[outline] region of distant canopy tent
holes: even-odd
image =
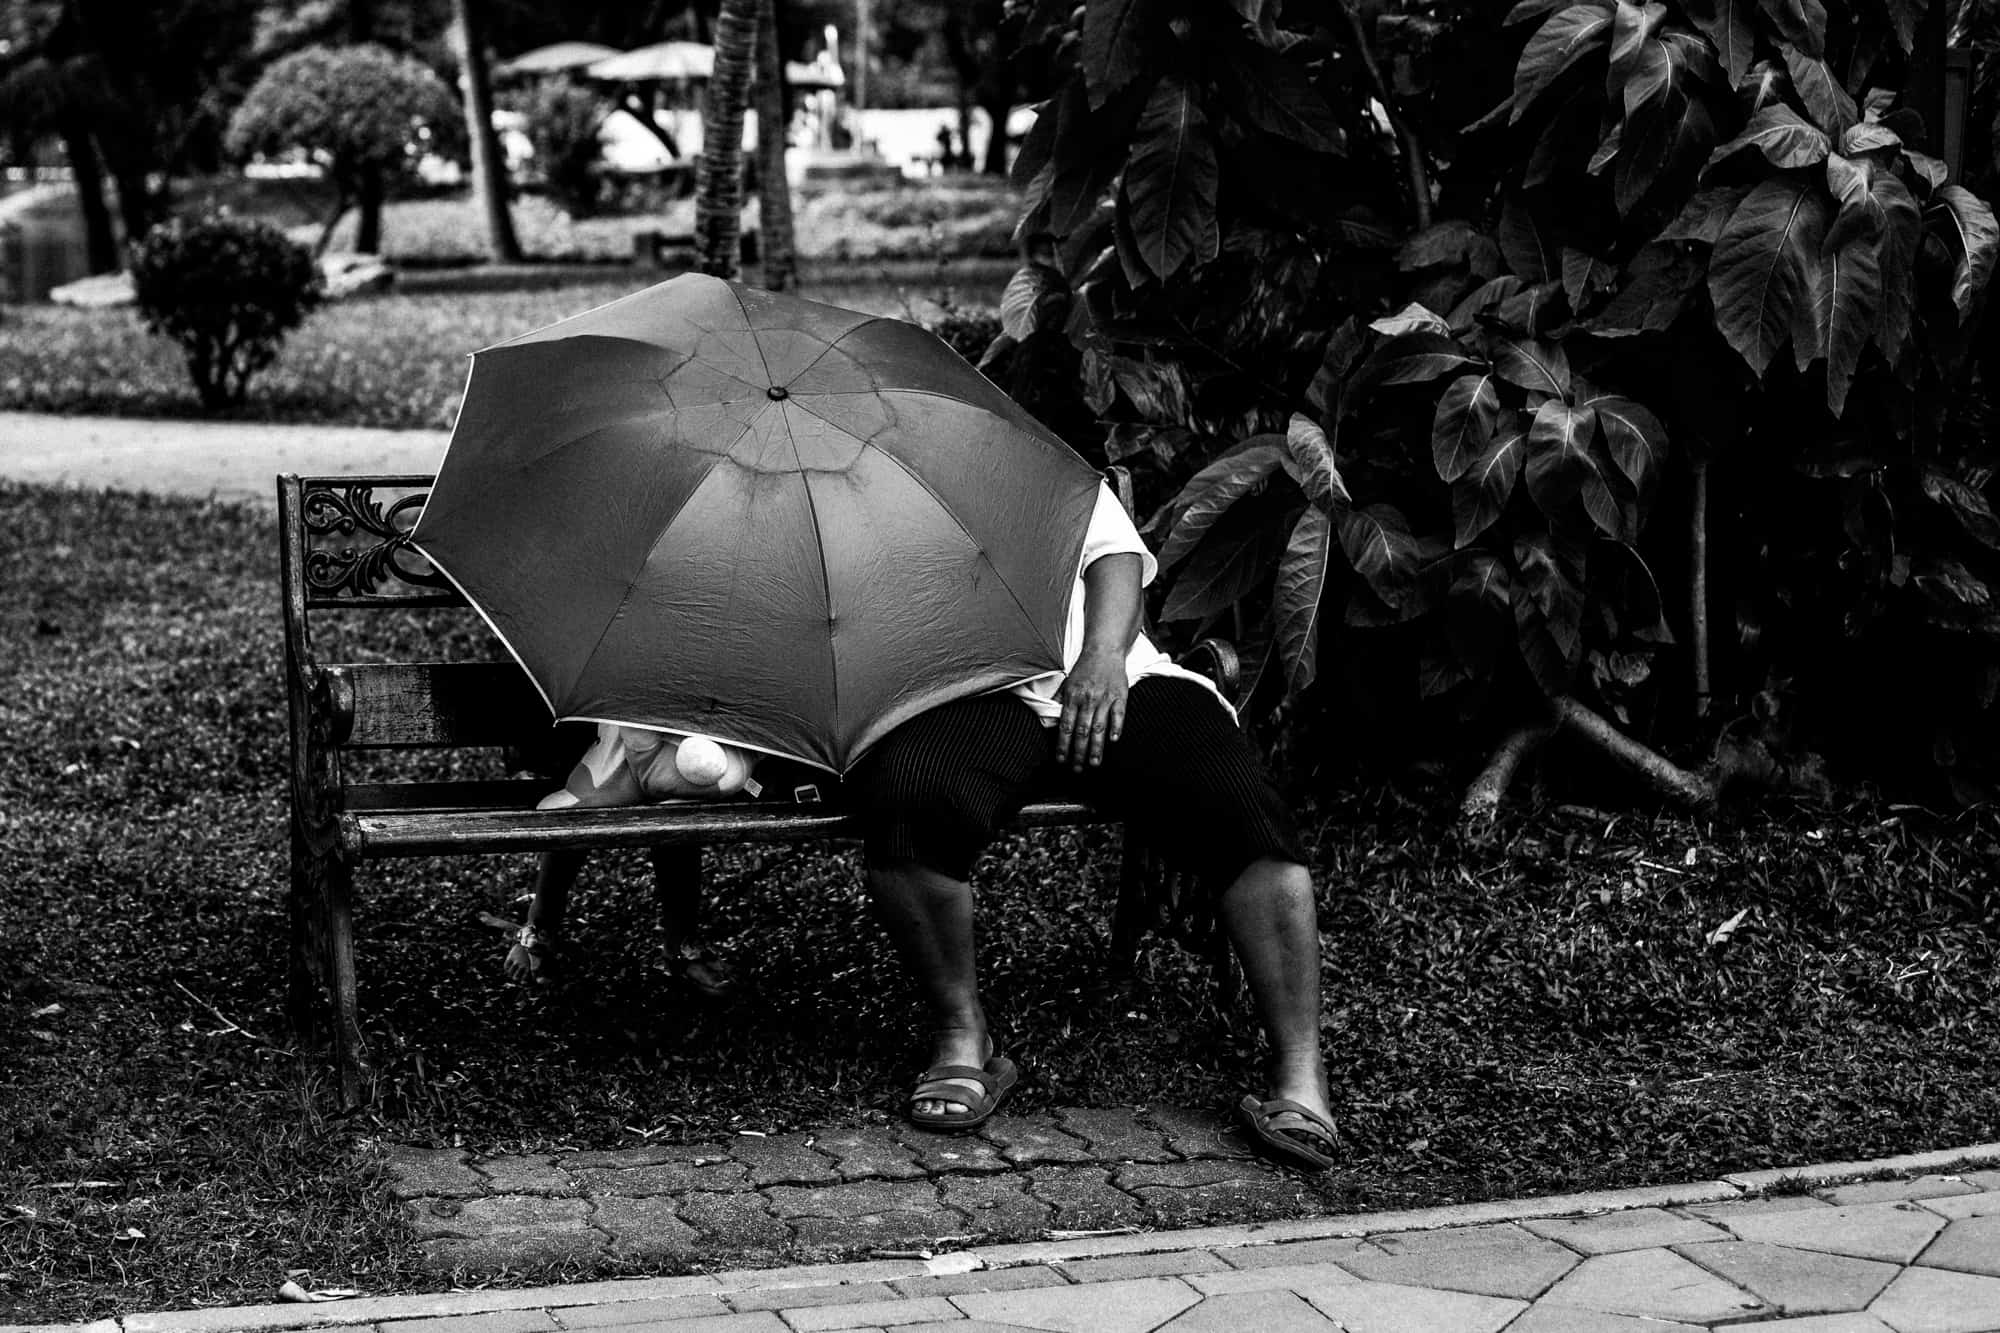
[[[712,78],[715,52],[711,45],[681,40],[671,40],[604,57],[581,67],[584,78],[615,88],[616,102],[656,136],[672,157],[681,157],[680,145],[672,132],[654,119],[655,107],[692,105],[691,88]],[[828,59],[810,63],[793,61],[786,64],[786,83],[798,88],[816,90],[839,88],[846,82],[839,66]]]
[[[536,48],[518,55],[496,66],[495,73],[502,77],[524,77],[562,73],[581,69],[619,54],[616,48],[586,41],[563,41]]]

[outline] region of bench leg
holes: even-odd
[[[292,954],[288,969],[287,1009],[295,1028],[308,1037],[330,1036],[344,1106],[361,1104],[367,1067],[365,1043],[359,1029],[352,912],[353,868],[330,839],[316,838],[294,818],[293,822],[290,909]],[[330,1031],[324,1031],[318,1019],[322,1001],[331,1007]]]

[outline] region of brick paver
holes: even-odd
[[[976,1135],[932,1139],[897,1125],[571,1154],[476,1157],[456,1149],[386,1148],[387,1193],[408,1222],[422,1262],[455,1276],[557,1263],[685,1274],[527,1290],[487,1287],[349,1302],[125,1315],[61,1333],[409,1333],[807,1333],[811,1330],[1091,1333],[1314,1333],[1680,1333],[1727,1326],[1811,1333],[2000,1333],[2000,1166],[2000,1146],[1755,1174],[1780,1193],[1710,1182],[1328,1217],[1342,1183],[1314,1180],[1234,1153],[1224,1118],[1155,1106],[999,1119]],[[1211,1215],[1233,1222],[1200,1230],[1161,1229]],[[849,1261],[768,1270],[804,1256]]]

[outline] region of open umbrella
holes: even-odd
[[[840,772],[901,721],[940,703],[1060,669],[1064,623],[1100,478],[1089,465],[934,336],[912,325],[688,274],[475,354],[457,425],[412,539],[464,592],[535,681],[556,716],[708,735]]]

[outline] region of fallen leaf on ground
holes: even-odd
[[[1707,943],[1712,946],[1725,943],[1746,920],[1750,912],[1751,908],[1743,908],[1715,928],[1707,937]]]

